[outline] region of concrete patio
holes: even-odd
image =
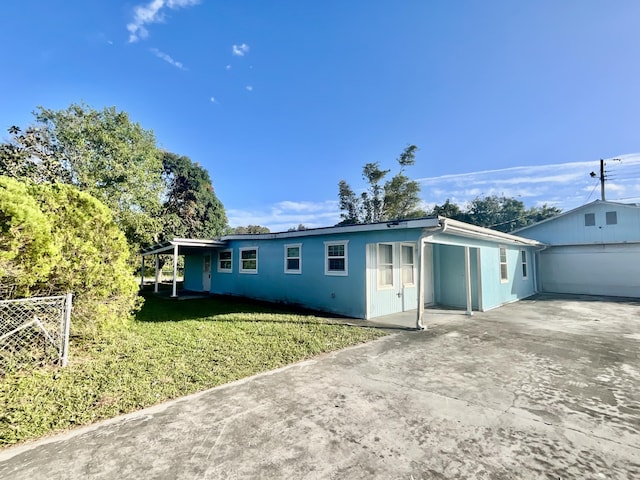
[[[428,331],[408,331],[400,322],[392,334],[378,341],[333,353],[62,435],[0,451],[0,478],[23,479],[205,478],[412,479],[640,479],[640,305],[637,301],[571,296],[540,296],[467,318],[463,312],[432,312]]]

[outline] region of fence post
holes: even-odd
[[[64,336],[62,345],[61,366],[65,368],[68,362],[69,346],[69,340],[71,319],[72,301],[72,293],[67,293],[65,301],[64,318]]]

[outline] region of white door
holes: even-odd
[[[423,249],[423,253],[422,264],[423,268],[422,275],[423,275],[424,301],[426,306],[435,304],[434,286],[433,263],[433,244],[426,243]]]
[[[416,270],[415,259],[415,243],[383,242],[367,244],[367,287],[368,319],[376,317],[415,309],[417,302],[417,291],[415,281]]]
[[[203,286],[203,291],[209,292],[211,288],[211,255],[205,255],[203,258],[203,278],[202,282]]]

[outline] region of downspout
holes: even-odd
[[[426,326],[423,321],[424,317],[424,283],[423,279],[424,271],[424,259],[423,250],[427,239],[435,234],[444,232],[446,228],[446,224],[443,224],[442,220],[439,220],[440,225],[436,227],[430,227],[423,229],[422,233],[418,241],[418,263],[419,267],[418,272],[418,300],[416,322],[416,330],[425,330]]]

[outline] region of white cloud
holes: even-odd
[[[210,96],[210,102],[212,103],[216,103],[216,99],[212,96],[211,98]]]
[[[134,7],[134,16],[133,21],[126,25],[129,32],[129,43],[137,42],[138,40],[147,38],[149,35],[146,25],[153,23],[159,23],[165,21],[165,15],[164,11],[167,9],[177,9],[192,6],[198,4],[201,0],[152,0],[148,3]]]
[[[531,166],[523,166],[418,179],[422,187],[422,197],[429,204],[433,203],[442,204],[448,199],[455,203],[462,205],[479,196],[497,195],[515,198],[522,201],[527,206],[541,205],[545,203],[557,206],[564,210],[571,209],[600,197],[599,179],[590,177],[590,171],[599,171],[599,160],[593,161]],[[640,154],[630,154],[616,157],[622,161],[606,160],[606,169],[609,180],[605,185],[606,197],[610,200],[630,201],[640,181],[637,167],[640,163]]]
[[[249,85],[248,84],[245,88],[246,90],[250,92],[253,91],[253,86]]]
[[[230,66],[229,64],[225,66],[226,71],[227,70],[230,70],[232,68],[231,65]]]
[[[232,51],[233,55],[238,56],[244,56],[249,52],[250,48],[247,44],[243,43],[239,45],[233,45],[232,47]]]
[[[442,205],[447,199],[463,208],[477,196],[497,195],[515,198],[523,202],[526,207],[549,205],[568,210],[599,198],[600,194],[599,180],[590,177],[589,172],[599,169],[599,161],[575,162],[561,164],[517,167],[449,175],[419,179],[422,186],[422,207],[428,211],[436,204]],[[261,225],[267,227],[273,232],[286,231],[301,224],[311,228],[325,227],[335,225],[341,220],[338,202],[333,200],[318,202],[284,200],[267,206],[262,206],[249,210],[229,209],[227,213],[231,226]],[[623,162],[607,161],[606,171],[613,177],[606,185],[607,200],[640,203],[640,153],[619,157]]]
[[[238,226],[257,225],[267,226],[272,232],[286,231],[291,228],[296,228],[300,223],[309,228],[316,228],[336,225],[340,220],[340,214],[337,201],[332,200],[323,202],[293,201],[282,201],[266,207],[249,210],[227,210],[230,225],[234,227]]]
[[[182,70],[186,70],[186,69],[182,63],[173,59],[172,57],[156,48],[151,48],[150,51],[157,57],[172,65],[173,66]]]

